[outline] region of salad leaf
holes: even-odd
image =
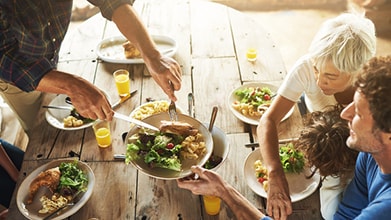
[[[74,162],[68,163],[70,162],[65,162],[61,163],[59,167],[61,174],[60,181],[58,189],[61,191],[66,188],[73,190],[71,191],[80,192],[78,191],[84,192],[87,190],[88,180],[87,175],[77,166],[78,162],[76,159]]]
[[[239,101],[240,103],[244,103],[252,105],[255,109],[259,106],[265,104],[269,104],[271,103],[272,91],[267,87],[261,87],[263,88],[257,87],[248,87],[243,89],[239,89],[235,91],[235,95],[239,97]]]
[[[285,145],[280,147],[279,151],[280,159],[284,169],[284,172],[297,173],[299,173],[303,171],[305,163],[303,153],[295,149],[293,143],[289,143]]]
[[[184,139],[182,136],[174,134],[169,134],[157,132],[158,133],[152,134],[139,133],[131,136],[128,141],[132,143],[127,144],[127,149],[125,162],[128,164],[130,161],[138,159],[143,159],[145,163],[152,167],[157,167],[169,169],[176,171],[181,171],[181,162],[179,158],[181,147],[182,149],[181,143]]]

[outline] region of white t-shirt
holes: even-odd
[[[313,68],[313,64],[308,56],[303,56],[297,61],[291,70],[285,78],[283,82],[278,91],[278,94],[296,103],[304,92],[305,96],[305,101],[308,111],[310,112],[323,110],[326,106],[338,104],[333,94],[329,96],[323,94],[323,93],[317,85]]]

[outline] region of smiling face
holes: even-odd
[[[378,129],[375,128],[374,123],[375,123],[369,108],[369,104],[364,95],[357,90],[354,96],[354,101],[345,108],[341,113],[341,117],[349,121],[350,135],[346,142],[347,146],[351,148],[359,151],[368,152],[374,154],[383,152],[384,146],[382,139],[382,132]]]
[[[316,65],[314,65],[314,69],[316,81],[318,86],[322,91],[325,95],[333,95],[336,93],[342,92],[346,90],[347,88],[351,86],[350,74],[342,74],[334,65],[331,60],[327,60],[322,66],[324,66],[321,68]]]

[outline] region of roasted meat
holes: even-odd
[[[161,123],[160,128],[159,128],[161,132],[166,133],[170,133],[186,136],[192,135],[193,136],[197,134],[198,133],[198,129],[195,128],[191,125],[189,123],[177,121],[168,121],[162,120]]]
[[[35,195],[38,191],[40,187],[44,186],[48,188],[52,193],[54,193],[58,185],[59,185],[61,173],[59,169],[59,167],[54,167],[56,168],[49,169],[40,173],[31,183],[30,185],[29,194],[27,202],[27,204],[31,204],[33,201]]]
[[[141,54],[139,50],[135,47],[136,46],[129,41],[126,42],[122,45],[124,49],[125,57],[129,59],[136,58],[141,58]]]

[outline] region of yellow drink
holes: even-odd
[[[122,97],[128,96],[130,93],[130,87],[129,72],[125,70],[119,70],[115,71],[113,75],[114,75],[116,85],[119,96]]]
[[[246,56],[247,60],[252,62],[256,60],[257,58],[257,51],[254,49],[251,48],[247,50]]]
[[[97,142],[100,147],[107,147],[111,145],[111,137],[110,132],[108,128],[100,128],[96,130],[95,134]]]
[[[206,213],[210,215],[217,215],[219,213],[220,209],[221,199],[218,197],[212,196],[208,196],[204,195],[203,198],[204,205]]]

